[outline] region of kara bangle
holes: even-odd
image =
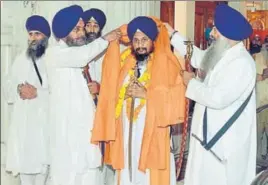
[[[171,35],[170,38],[170,40],[173,38],[174,34],[178,32],[178,31],[175,30]]]

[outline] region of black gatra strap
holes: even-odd
[[[203,140],[202,144],[206,150],[210,150],[217,142],[227,131],[233,124],[241,114],[244,110],[248,103],[251,97],[254,90],[255,89],[253,89],[245,101],[239,108],[232,116],[223,126],[212,138],[208,143],[207,140],[207,107],[206,107],[203,120]]]
[[[38,68],[36,64],[36,62],[34,58],[35,57],[32,57],[32,61],[37,75],[41,85],[42,87],[42,78],[39,72]]]

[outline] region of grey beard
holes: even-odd
[[[201,70],[206,74],[208,74],[222,58],[225,52],[226,51],[230,48],[231,48],[230,44],[229,44],[227,39],[223,38],[221,38],[212,42],[211,46],[208,48],[201,62],[200,70]],[[204,75],[204,78],[199,78],[203,81],[205,77]]]
[[[48,39],[47,37],[39,41],[33,41],[30,43],[28,43],[28,48],[26,52],[27,56],[32,59],[36,59],[42,57],[45,52],[45,51],[48,46]]]
[[[78,46],[82,46],[86,44],[86,36],[84,36],[76,40],[71,38],[68,36],[66,39],[66,43],[69,47]]]

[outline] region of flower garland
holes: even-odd
[[[118,102],[116,106],[116,120],[120,116],[122,111],[123,105],[125,98],[126,91],[129,84],[129,82],[125,84],[120,88]],[[148,63],[147,64],[147,68],[146,70],[140,78],[138,78],[138,81],[145,86],[146,89],[148,87],[151,75],[151,70],[152,60],[149,59]],[[140,102],[138,106],[134,109],[134,114],[133,121],[134,123],[137,119],[140,112],[145,105],[146,104],[146,100],[144,99],[140,99]],[[131,55],[131,50],[129,47],[121,56],[121,68],[124,64],[125,60],[129,57],[134,57],[129,55]],[[127,116],[130,121],[131,102],[132,98],[128,98],[127,100],[126,98],[127,108]],[[128,73],[128,75],[130,78],[134,76],[134,69],[131,69]]]

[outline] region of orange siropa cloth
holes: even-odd
[[[152,68],[150,84],[147,89],[146,106],[146,117],[139,166],[139,170],[144,171],[150,168],[151,181],[151,185],[170,185],[170,139],[168,126],[183,122],[185,111],[185,87],[180,73],[181,67],[177,58],[172,52],[170,48],[170,42],[167,30],[159,19],[151,17],[157,24],[159,32],[158,36],[154,44],[154,55],[152,63]],[[116,119],[115,115],[119,92],[124,80],[128,73],[134,66],[136,61],[126,61],[125,65],[121,68],[120,61],[120,52],[119,41],[114,41],[109,44],[103,63],[102,78],[99,99],[92,134],[91,142],[96,143],[100,141],[105,141],[105,153],[104,162],[113,166],[114,169],[119,170],[124,168],[123,137],[123,133],[122,116]],[[123,35],[120,42],[128,43],[129,39],[127,35],[127,24],[120,27]]]

